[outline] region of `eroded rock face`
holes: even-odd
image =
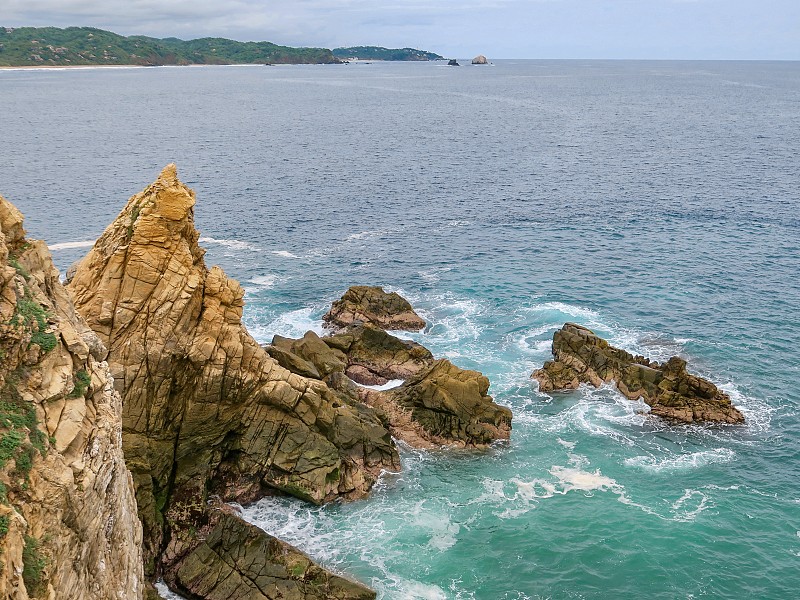
[[[399,458],[389,434],[370,408],[353,405],[323,382],[289,372],[261,348],[241,324],[244,290],[218,267],[206,268],[193,220],[195,194],[178,180],[174,165],[169,165],[153,185],[133,197],[78,266],[70,285],[77,308],[108,348],[110,367],[123,400],[123,443],[126,461],[134,477],[139,511],[144,527],[147,574],[162,570],[169,585],[176,583],[168,579],[199,546],[201,534],[211,534],[215,525],[206,503],[212,497],[248,503],[275,489],[317,503],[339,498],[364,497],[383,469],[399,469]]]
[[[121,398],[114,388],[102,344],[75,312],[71,299],[60,283],[45,243],[26,239],[20,212],[0,196],[0,598],[23,600],[28,598],[113,599],[141,599],[144,585],[141,550],[142,530],[136,512],[132,478],[124,462],[121,439]]]
[[[322,338],[323,342],[333,349],[342,353],[346,361],[346,374],[356,382],[366,385],[382,385],[391,380],[406,380],[434,361],[433,355],[427,348],[415,342],[398,338],[377,327],[370,325],[357,325],[338,334]]]
[[[395,437],[416,448],[432,448],[441,446],[484,447],[498,440],[508,439],[511,431],[511,410],[496,404],[488,394],[489,380],[479,372],[461,369],[446,360],[436,360],[428,349],[415,342],[398,338],[373,325],[360,323],[344,329],[339,333],[321,338],[309,330],[300,341],[276,336],[266,350],[288,369],[320,378],[355,406],[362,402],[373,408]],[[404,384],[394,389],[379,391],[357,386],[354,382],[364,385],[383,385],[390,380],[405,380]]]
[[[385,330],[400,330],[417,331],[423,329],[427,323],[415,313],[410,303],[395,292],[387,293],[379,286],[351,286],[340,299],[334,302],[329,312],[323,316],[323,320],[334,328],[342,328],[357,324],[370,324]]]
[[[377,596],[374,592],[362,585],[332,574],[318,566],[300,551],[229,513],[220,512],[215,526],[211,532],[183,561],[175,576],[176,587],[182,593],[213,600],[245,599],[250,600],[326,600],[332,599],[372,600]]]
[[[531,376],[539,382],[539,390],[545,392],[576,388],[582,383],[589,383],[597,387],[606,382],[615,381],[619,390],[630,399],[642,398],[651,408],[652,414],[686,423],[699,422],[741,423],[745,420],[741,412],[731,405],[730,397],[712,383],[686,371],[686,362],[678,357],[672,357],[663,365],[614,347],[585,327],[567,322],[553,337],[553,361],[548,361]]]
[[[400,387],[381,392],[365,391],[363,395],[365,401],[379,409],[387,415],[391,430],[395,436],[417,447],[448,445],[481,447],[510,437],[512,414],[510,409],[496,404],[488,394],[489,380],[479,372],[461,369],[445,359],[438,359],[410,378]]]

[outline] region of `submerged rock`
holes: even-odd
[[[150,577],[162,570],[171,586],[185,559],[200,547],[200,537],[213,531],[214,521],[207,504],[211,498],[244,503],[278,491],[317,503],[339,498],[365,497],[383,469],[398,470],[400,460],[389,434],[371,408],[350,404],[323,382],[291,373],[259,346],[241,323],[244,290],[218,267],[206,268],[193,219],[195,193],[178,180],[174,165],[167,166],[154,184],[132,198],[77,268],[70,285],[78,309],[109,350],[109,364],[123,401],[123,444],[127,465],[133,474],[140,517],[144,526],[145,559]],[[321,367],[303,358],[308,375]]]
[[[410,303],[395,292],[387,293],[379,286],[351,286],[340,299],[334,302],[329,312],[322,317],[324,321],[335,328],[341,328],[361,323],[370,324],[386,330],[400,330],[417,331],[423,329],[427,323],[415,313]]]
[[[676,356],[661,364],[614,347],[585,327],[567,322],[554,336],[552,349],[555,360],[546,362],[543,367],[531,374],[539,383],[539,390],[545,392],[577,388],[582,383],[589,383],[597,387],[606,382],[615,381],[618,389],[629,399],[642,398],[651,408],[651,414],[687,423],[702,422],[741,423],[745,420],[741,412],[731,405],[730,397],[707,380],[686,372],[686,361]]]
[[[137,517],[133,481],[124,461],[121,439],[122,404],[105,360],[106,350],[75,310],[43,241],[26,239],[21,212],[0,196],[0,598],[25,600],[30,597],[84,600],[140,599],[143,593],[142,528]]]

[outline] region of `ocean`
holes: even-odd
[[[321,315],[351,284],[377,284],[406,296],[430,325],[421,333],[403,334],[460,366],[481,370],[492,382],[490,394],[514,411],[512,441],[482,451],[402,449],[403,472],[385,474],[368,500],[316,507],[291,499],[266,499],[242,509],[245,518],[305,551],[330,569],[368,583],[382,599],[796,598],[800,583],[800,62],[510,61],[486,66],[445,67],[445,63],[386,63],[316,66],[0,70],[0,192],[24,211],[29,236],[46,240],[61,271],[81,256],[132,195],[154,180],[164,165],[176,161],[181,179],[197,191],[196,219],[209,265],[218,264],[247,288],[244,321],[258,341],[322,330]],[[678,353],[697,372],[724,388],[748,420],[740,427],[674,425],[648,416],[646,404],[626,400],[611,387],[545,395],[528,376],[549,357],[553,332],[567,320],[588,326],[620,347],[659,360]]]

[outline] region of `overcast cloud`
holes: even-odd
[[[449,57],[470,57],[481,52],[491,58],[605,58],[800,59],[800,0],[468,0],[428,2],[413,0],[139,0],[0,0],[0,26],[94,26],[126,35],[137,34],[188,39],[207,36],[227,37],[240,40],[266,40],[286,45],[331,47],[356,45],[409,46],[434,51]]]

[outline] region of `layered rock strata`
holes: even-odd
[[[709,381],[686,371],[686,361],[676,356],[661,364],[614,347],[585,327],[568,322],[554,334],[552,349],[555,360],[546,362],[543,367],[531,374],[539,383],[539,390],[545,392],[577,388],[582,383],[588,383],[596,387],[614,380],[618,389],[629,399],[642,398],[651,408],[651,414],[686,423],[701,422],[740,423],[745,422],[742,413],[732,405],[729,396]]]
[[[302,375],[328,381],[330,373],[343,372],[351,379],[363,385],[382,385],[391,380],[406,380],[435,360],[429,350],[415,342],[398,338],[373,325],[358,325],[346,329],[341,333],[321,338],[311,330],[300,339],[296,340],[275,335],[267,349],[268,353],[287,369]]]
[[[148,577],[162,572],[168,584],[197,598],[222,597],[182,587],[181,570],[230,519],[219,520],[219,510],[209,506],[224,501],[250,502],[268,493],[283,492],[317,503],[339,498],[363,498],[383,469],[398,470],[399,458],[390,436],[373,410],[319,381],[289,372],[256,343],[241,323],[244,290],[218,267],[206,268],[193,220],[195,194],[178,180],[174,165],[167,166],[154,184],[132,198],[77,268],[69,286],[78,309],[109,350],[109,366],[123,400],[123,445],[127,463],[133,475],[139,512],[144,528],[144,551]],[[229,560],[252,542],[252,530],[238,550],[230,547],[231,539],[222,531],[226,552],[205,551],[203,563],[208,570],[231,568],[245,580],[257,581],[266,565]],[[276,597],[317,597],[294,594],[287,585],[270,592]]]
[[[141,599],[144,583],[141,546],[142,529],[137,517],[132,478],[124,462],[121,438],[122,405],[105,359],[107,351],[75,311],[43,242],[26,239],[20,212],[0,196],[0,598],[23,600],[28,598],[111,599]]]
[[[410,303],[396,292],[387,293],[379,286],[352,286],[345,293],[342,298],[334,302],[329,312],[323,316],[323,320],[333,328],[342,328],[360,324],[370,324],[385,330],[398,330],[417,331],[423,329],[427,323],[417,315]]]

